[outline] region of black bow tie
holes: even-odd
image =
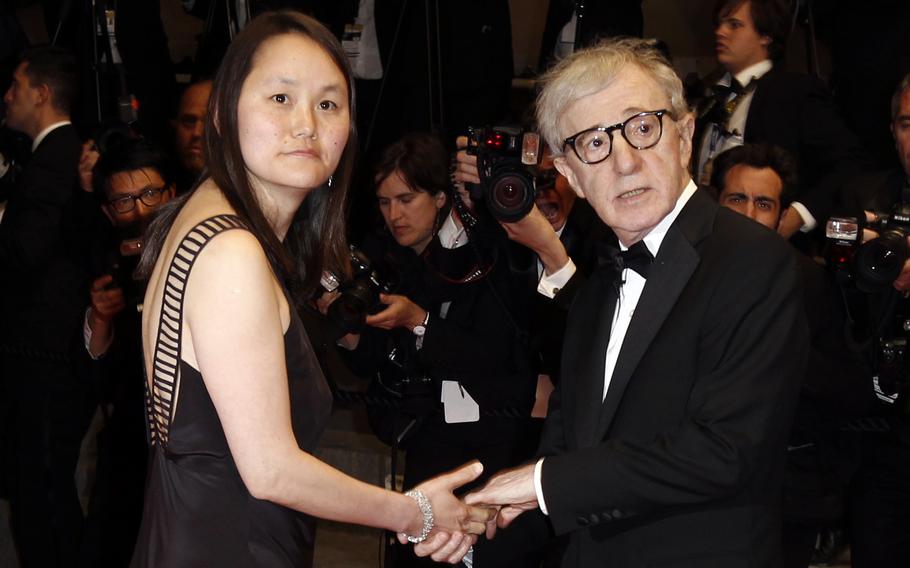
[[[606,245],[602,251],[601,260],[601,265],[605,265],[612,266],[615,270],[618,277],[624,269],[632,269],[645,279],[648,277],[650,266],[654,258],[642,239],[633,245],[628,250],[622,251],[611,245]]]

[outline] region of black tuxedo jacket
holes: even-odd
[[[79,190],[77,183],[77,166],[80,153],[80,140],[71,124],[54,130],[40,143],[27,163],[11,193],[0,229],[0,343],[59,354],[67,351],[73,339],[78,337],[87,300],[87,271],[84,253],[86,209],[97,204],[91,203],[91,196]]]
[[[854,134],[848,129],[824,83],[813,76],[786,72],[775,67],[758,79],[747,115],[744,137],[745,143],[762,143],[777,146],[789,152],[798,163],[799,187],[794,199],[807,207],[819,224],[823,225],[835,206],[841,185],[845,179],[856,174],[865,163],[864,153]],[[700,145],[705,124],[700,123],[696,140]]]
[[[599,269],[578,290],[569,315],[562,360],[562,379],[552,400],[541,443],[543,495],[555,533],[571,535],[565,566],[612,566],[735,567],[779,566],[779,499],[785,447],[805,363],[808,340],[795,260],[786,243],[772,232],[738,214],[721,208],[701,189],[692,196],[664,238],[622,346],[606,399],[602,402],[606,348],[616,299],[610,271]]]

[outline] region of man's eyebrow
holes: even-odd
[[[741,192],[724,192],[721,196],[725,199],[732,198],[743,198],[747,197],[745,193]]]

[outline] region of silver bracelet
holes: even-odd
[[[415,544],[423,542],[434,528],[434,518],[432,506],[427,497],[420,490],[409,490],[403,494],[416,501],[420,511],[423,515],[424,523],[421,533],[417,536],[406,535],[408,541]]]

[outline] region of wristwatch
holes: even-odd
[[[412,332],[415,336],[419,337],[423,337],[426,332],[426,327],[428,324],[430,314],[427,309],[426,315],[422,323],[419,324],[412,328]]]

